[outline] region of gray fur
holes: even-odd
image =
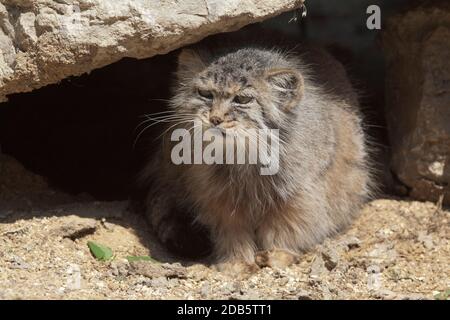
[[[370,194],[370,174],[366,144],[359,113],[357,97],[341,65],[327,54],[317,52],[317,71],[295,55],[289,55],[274,50],[243,48],[218,56],[202,51],[184,50],[179,57],[178,78],[170,108],[181,119],[201,118],[205,127],[210,127],[209,119],[214,115],[220,116],[224,126],[233,123],[232,131],[247,128],[279,128],[282,141],[280,152],[280,170],[276,176],[261,176],[254,165],[172,165],[170,158],[170,143],[166,142],[171,130],[166,133],[161,149],[142,174],[142,181],[153,181],[148,199],[148,214],[154,228],[160,228],[159,222],[174,208],[194,212],[196,221],[209,229],[213,240],[215,257],[220,261],[254,261],[256,250],[282,249],[297,253],[307,249],[339,231],[350,223]],[[236,94],[255,98],[249,103],[241,107],[232,102]],[[214,93],[214,99],[206,99],[199,94],[198,89]],[[159,235],[164,234],[165,230],[158,230]]]

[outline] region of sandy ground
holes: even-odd
[[[299,263],[283,269],[263,268],[251,274],[229,276],[199,263],[173,260],[154,241],[141,218],[127,211],[127,202],[94,202],[88,196],[72,197],[51,190],[42,178],[28,173],[13,159],[0,155],[0,299],[252,299],[435,299],[437,294],[443,297],[450,287],[450,212],[436,204],[394,199],[379,199],[367,204],[351,228],[302,256]],[[87,245],[90,240],[111,247],[115,255],[111,261],[101,262],[93,257]],[[170,263],[128,262],[126,256],[148,255]]]

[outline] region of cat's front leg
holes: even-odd
[[[160,241],[164,244],[174,236],[175,230],[175,222],[174,224],[175,217],[171,214],[172,210],[172,203],[169,194],[162,189],[156,189],[147,194],[146,205],[146,217],[148,222],[154,233]]]
[[[214,258],[217,263],[214,267],[220,271],[232,275],[239,275],[239,276],[252,274],[258,271],[259,267],[255,263],[255,258],[256,246],[253,239],[251,230],[237,224],[228,224],[228,225],[215,228],[214,232],[212,233],[214,241]]]
[[[180,257],[195,259],[204,258],[211,254],[212,247],[208,230],[203,226],[195,222],[192,212],[187,209],[189,206],[182,204],[172,197],[173,193],[170,189],[163,186],[159,186],[151,191],[148,195],[146,203],[146,213],[147,219],[154,233],[157,237],[161,244],[173,254]]]

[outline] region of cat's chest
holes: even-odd
[[[207,214],[226,215],[244,215],[248,217],[254,217],[263,215],[271,206],[270,200],[272,191],[270,186],[266,185],[261,181],[247,175],[231,174],[228,172],[217,172],[217,168],[200,166],[199,167],[190,169],[185,180],[185,185],[187,196],[201,211],[207,211]]]

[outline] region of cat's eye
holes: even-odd
[[[250,103],[253,99],[252,97],[247,96],[237,95],[233,100],[234,103],[241,104],[246,104]]]
[[[206,99],[211,100],[213,99],[213,95],[211,91],[206,90],[198,89],[198,94],[202,97]]]

